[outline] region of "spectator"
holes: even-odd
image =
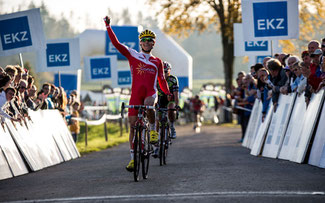
[[[263,91],[263,93],[261,99],[263,104],[262,115],[262,121],[264,121],[264,120],[269,108],[269,104],[271,99],[271,96],[268,96],[272,94],[272,89],[273,85],[270,81],[270,76],[269,71],[265,68],[263,68],[259,70],[258,74],[258,78],[260,82],[260,86]]]
[[[43,102],[43,106],[42,104],[41,109],[54,109],[54,105],[50,97],[49,96],[49,95],[51,91],[51,84],[49,83],[44,83],[42,87],[43,96],[42,96],[46,102]]]
[[[314,53],[316,49],[320,49],[320,43],[316,40],[311,40],[308,44],[308,51],[310,55]]]
[[[72,119],[71,120],[72,125],[71,123],[70,128],[70,130],[74,141],[76,144],[78,135],[80,132],[80,128],[79,121]],[[78,109],[79,111],[80,104],[77,100],[76,102],[74,102],[72,106],[73,108],[72,115],[71,113],[71,118],[78,118],[79,116],[79,114]]]
[[[15,67],[11,65],[7,65],[5,69],[5,71],[12,79],[12,86],[14,86],[14,81],[17,74],[17,71]]]
[[[263,67],[267,69],[268,69],[267,66],[267,62],[272,58],[270,57],[265,57],[263,60]]]
[[[16,93],[16,90],[13,88],[9,87],[0,92],[0,115],[13,121],[18,121],[21,119],[17,119],[11,116],[7,113],[9,105],[9,103],[14,97]]]
[[[278,100],[280,92],[280,88],[284,85],[286,84],[288,78],[287,77],[283,69],[279,60],[275,59],[270,59],[267,65],[270,71],[271,79],[272,85],[273,83],[272,92],[272,100],[274,107],[274,112],[276,111],[278,103]]]
[[[295,74],[296,78],[292,84],[291,83],[291,88],[292,92],[295,92],[297,89],[301,81],[303,80],[304,76],[303,76],[301,71],[300,62],[296,62],[293,66],[293,73]]]
[[[311,74],[315,74],[317,76],[315,77],[320,77],[321,71],[320,62],[322,54],[323,54],[321,49],[317,49],[309,56],[311,56],[312,62],[311,67],[310,65],[311,73]]]
[[[27,107],[33,110],[38,110],[40,107],[40,105],[38,105],[35,103],[36,97],[37,88],[34,84],[28,91],[28,93],[26,99],[26,103]]]
[[[12,79],[9,75],[5,74],[4,75],[0,80],[0,90],[4,90],[8,88],[12,82]]]
[[[311,64],[311,60],[310,55],[308,51],[303,51],[301,55],[302,60],[306,65],[307,66],[309,67]]]

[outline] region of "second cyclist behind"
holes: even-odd
[[[179,88],[178,79],[175,75],[171,75],[171,68],[172,68],[171,64],[166,61],[163,62],[164,68],[165,78],[168,84],[169,89],[172,94],[172,98],[168,101],[168,97],[162,90],[159,84],[157,85],[158,89],[158,103],[160,108],[177,109],[181,108],[178,106],[179,102],[179,92],[178,94]],[[174,110],[170,110],[169,112],[168,110],[168,116],[169,124],[171,131],[171,138],[174,139],[176,138],[176,131],[174,125],[175,120],[176,116],[176,112]],[[156,124],[156,128],[158,132],[158,129],[159,125]]]

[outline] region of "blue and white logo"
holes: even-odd
[[[118,85],[131,85],[131,72],[129,71],[118,71]]]
[[[256,56],[256,63],[260,63],[263,64],[263,61],[265,57],[272,57],[270,56]]]
[[[95,59],[90,59],[90,64],[91,78],[94,79],[98,79],[111,78],[111,65],[110,58],[93,58]]]
[[[138,27],[134,26],[112,26],[112,28],[117,37],[120,42],[128,47],[133,49],[137,51],[139,51]],[[108,55],[117,55],[119,61],[120,60],[127,60],[114,46],[110,40],[107,33],[106,32],[106,37],[105,54]]]
[[[254,23],[254,31],[255,37],[281,36],[287,36],[288,34],[288,22],[287,3],[286,1],[283,1],[279,2],[269,2],[253,3]]]
[[[7,50],[30,46],[32,45],[32,41],[30,31],[27,15],[22,17],[19,17],[0,21],[0,28],[6,28],[4,29],[0,29],[0,34],[3,50]]]
[[[268,41],[245,41],[245,51],[268,51]]]
[[[70,60],[69,43],[48,43],[46,52],[47,64],[48,67],[53,67],[70,66]]]

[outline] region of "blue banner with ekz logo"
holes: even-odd
[[[131,85],[132,80],[131,75],[131,71],[118,71],[118,81],[117,81],[119,86],[122,85]]]
[[[26,52],[33,52],[38,51],[45,50],[46,46],[45,38],[40,13],[40,9],[30,9],[32,10],[23,11],[2,15],[0,15],[0,56],[7,56],[21,53]]]
[[[27,15],[22,17],[20,17],[6,20],[0,21],[0,26],[1,28],[5,28],[7,29],[2,29],[0,30],[1,42],[3,46],[3,50],[6,50],[30,46],[32,45],[32,41],[29,26]]]
[[[106,79],[111,78],[111,65],[110,58],[93,58],[95,59],[90,59],[90,65],[91,75],[91,79]]]
[[[70,56],[69,43],[48,43],[47,46],[46,54],[47,64],[48,67],[53,67],[70,66]]]
[[[134,26],[111,26],[120,43],[124,44],[124,45],[137,51],[139,51],[138,27]],[[117,55],[117,59],[120,60],[127,60],[114,46],[110,40],[108,34],[106,33],[105,53],[105,55]]]
[[[285,1],[281,2],[271,2],[253,3],[254,21],[254,25],[255,37],[278,36],[284,36],[288,35],[288,20],[287,7],[287,3],[288,2]]]
[[[268,41],[245,41],[245,51],[268,51]]]

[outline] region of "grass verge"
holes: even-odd
[[[88,144],[89,145],[85,146],[85,125],[84,123],[80,123],[80,133],[78,136],[77,147],[81,155],[83,155],[92,152],[103,150],[117,145],[121,143],[127,142],[129,137],[124,126],[123,127],[123,133],[121,137],[120,133],[120,128],[118,124],[119,123],[107,123],[107,132],[108,140],[106,143],[105,139],[104,124],[96,126],[88,126]]]

